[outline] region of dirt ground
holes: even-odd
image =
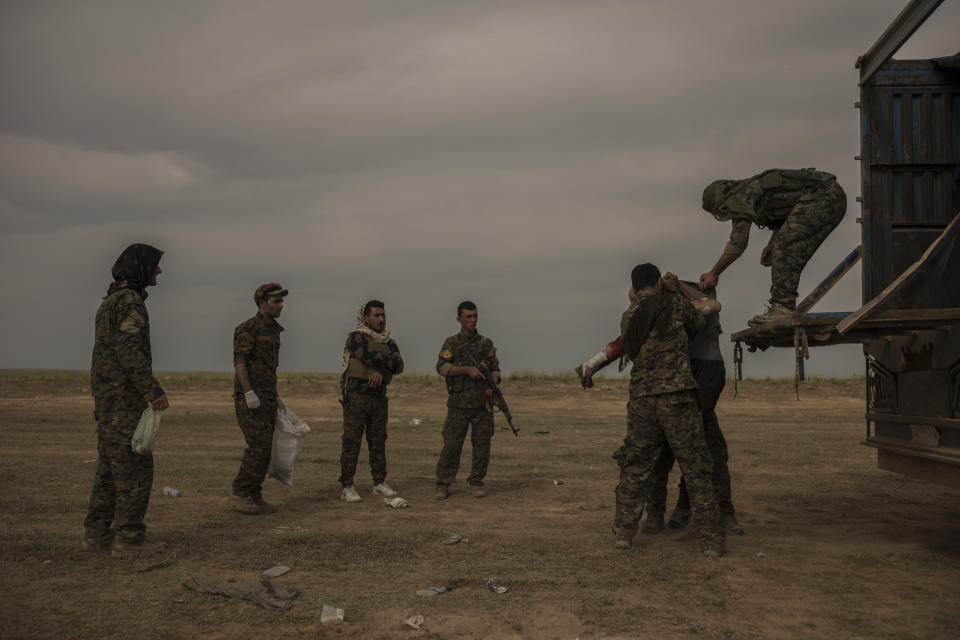
[[[865,433],[863,381],[806,382],[797,402],[791,382],[745,381],[736,400],[730,383],[717,410],[729,444],[735,506],[747,535],[728,538],[728,554],[719,560],[703,559],[690,529],[638,536],[629,551],[614,551],[611,531],[617,468],[610,456],[625,434],[625,381],[609,379],[588,392],[562,379],[510,380],[503,385],[521,437],[497,428],[485,499],[471,498],[461,475],[450,499],[439,503],[433,497],[434,476],[446,395],[438,378],[400,377],[390,392],[389,481],[413,507],[393,510],[372,495],[365,451],[361,456],[357,486],[365,501],[352,506],[338,500],[340,414],[333,377],[296,374],[281,380],[281,397],[311,425],[291,488],[269,478],[264,496],[281,507],[278,514],[254,517],[229,512],[226,499],[244,445],[234,418],[228,376],[160,376],[171,401],[158,439],[154,488],[147,520],[149,538],[165,542],[177,555],[168,566],[152,567],[80,550],[81,524],[94,472],[96,451],[92,406],[84,374],[0,372],[0,635],[4,638],[746,638],[955,638],[960,636],[960,492],[876,470],[874,451],[859,444]],[[301,592],[288,612],[266,610],[249,603],[188,591],[182,584],[195,574],[245,580],[278,563],[294,569],[277,581]],[[320,625],[324,603],[345,609],[344,623]],[[416,589],[447,585],[453,590],[430,599],[416,596]],[[510,591],[495,595],[484,584],[499,577]],[[418,632],[401,621],[419,613],[426,621]],[[182,490],[180,499],[161,495],[164,485]],[[459,533],[468,540],[443,546],[442,538]],[[669,499],[675,500],[676,470]]]

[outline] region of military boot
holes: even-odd
[[[774,321],[785,320],[798,315],[796,312],[779,303],[773,303],[765,313],[757,315],[748,321],[748,325],[753,326],[760,325]]]
[[[620,550],[630,549],[634,535],[622,532],[615,531],[615,537],[614,548]]]
[[[741,525],[738,522],[734,514],[722,513],[720,522],[721,526],[726,532],[738,535],[745,535],[745,531]]]
[[[670,517],[668,523],[669,528],[674,529],[679,529],[684,527],[688,524],[691,517],[691,511],[678,506],[675,508]]]
[[[112,547],[112,537],[108,536],[104,536],[99,538],[89,537],[85,535],[81,543],[81,548],[85,551],[103,553],[110,551]]]
[[[723,554],[723,546],[721,543],[709,542],[702,545],[702,555],[707,558],[714,559],[720,558]]]
[[[435,491],[435,498],[438,500],[443,500],[447,499],[450,495],[449,487],[447,485],[437,484]]]
[[[233,493],[230,498],[231,507],[233,510],[246,515],[258,515],[263,512],[261,506],[250,496],[241,496]]]
[[[265,501],[261,496],[257,497],[253,499],[256,505],[260,507],[261,513],[276,513],[279,509],[274,505]]]
[[[654,534],[658,533],[664,529],[664,514],[660,513],[648,512],[646,519],[641,527],[641,531],[646,534]]]
[[[471,491],[474,498],[482,498],[486,497],[487,493],[482,485],[471,485]]]

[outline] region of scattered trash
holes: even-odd
[[[305,533],[309,530],[299,526],[288,527],[290,526],[278,526],[271,528],[265,530],[268,532],[279,534],[293,533],[296,534]]]
[[[84,460],[84,463],[90,463],[97,462],[97,459],[87,459],[89,460]]]
[[[42,563],[46,565],[47,564],[51,564],[52,562],[52,560],[48,559],[46,561],[45,559]]]
[[[399,496],[392,498],[384,498],[384,503],[394,508],[409,508],[410,504],[407,500]]]
[[[178,604],[185,604],[190,602],[189,599],[175,599],[174,598],[173,603]]]
[[[415,615],[404,620],[403,623],[408,626],[416,630],[420,630],[424,622],[424,617],[421,615]]]
[[[416,591],[416,595],[423,597],[430,597],[442,594],[452,590],[452,587],[437,587],[435,586],[422,589]]]
[[[412,426],[417,426],[421,424],[423,419],[419,418],[412,418],[409,424]]]
[[[498,578],[491,578],[487,583],[488,588],[492,591],[499,594],[508,592],[507,586]]]
[[[162,494],[166,496],[173,497],[182,497],[182,492],[176,488],[168,487],[164,487],[162,490]]]
[[[454,534],[442,540],[441,543],[447,545],[459,543],[463,540],[463,536],[460,534]]]
[[[320,621],[322,625],[328,622],[342,622],[344,619],[344,610],[330,605],[324,604],[321,612]]]
[[[260,580],[267,580],[279,577],[291,571],[289,567],[281,565],[276,565],[262,572],[260,576]]]
[[[247,580],[243,581],[225,580],[211,576],[198,574],[193,576],[183,585],[187,588],[199,592],[239,599],[251,602],[267,609],[289,610],[293,599],[297,597],[299,591],[285,585],[276,585],[268,580]]]
[[[763,558],[767,557],[765,553],[761,552],[758,552],[755,554],[757,558]]]
[[[535,431],[535,434],[540,435],[544,435],[549,434],[552,432],[548,431]]]
[[[561,479],[557,479],[559,480],[554,480],[553,483],[556,486],[560,486],[564,484],[564,481]]]

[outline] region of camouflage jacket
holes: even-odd
[[[448,407],[479,408],[486,404],[485,396],[486,384],[483,380],[475,380],[467,376],[451,376],[447,374],[453,366],[476,366],[463,349],[463,345],[468,346],[477,359],[486,364],[499,379],[500,373],[500,366],[496,353],[496,348],[490,339],[479,334],[468,337],[461,332],[453,336],[446,338],[441,349],[436,367],[437,372],[445,377],[448,394]]]
[[[383,377],[383,386],[389,385],[394,375],[402,373],[404,365],[398,346],[394,340],[390,339],[386,342],[378,342],[360,331],[353,331],[347,337],[345,349],[348,356],[347,367],[344,373],[343,383],[347,389],[357,388],[361,390],[365,389],[367,380],[372,372],[379,372]]]
[[[91,386],[94,399],[121,398],[136,399],[142,409],[150,402],[165,393],[153,375],[150,336],[149,317],[142,297],[137,291],[127,288],[121,288],[106,296],[97,311],[95,327],[95,340],[91,368]]]
[[[755,176],[735,183],[722,201],[718,202],[714,214],[720,221],[732,220],[732,228],[728,243],[723,250],[725,255],[740,257],[747,247],[751,225],[776,229],[780,227],[800,198],[813,193],[817,188],[835,181],[835,177],[831,174],[810,169],[793,170],[771,169]]]
[[[259,397],[277,397],[277,371],[279,360],[280,337],[283,327],[272,318],[258,314],[236,327],[234,337],[234,365],[242,363],[246,364],[251,387]],[[238,377],[235,376],[235,393],[243,395],[243,391]]]
[[[692,374],[688,352],[689,336],[704,327],[704,318],[685,297],[678,293],[668,295],[671,317],[666,330],[662,332],[654,322],[634,361],[631,372],[630,395],[653,395],[698,388]],[[635,302],[623,314],[621,320],[621,334],[627,334],[627,328],[638,306]],[[638,301],[656,293],[651,290],[644,290],[638,293]]]

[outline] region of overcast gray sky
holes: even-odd
[[[803,296],[859,242],[857,81],[853,66],[905,4],[905,0],[692,2],[399,0],[324,2],[6,2],[0,3],[0,293],[5,301],[0,368],[83,368],[89,366],[94,316],[116,256],[131,242],[147,242],[164,250],[163,275],[149,298],[157,370],[229,370],[233,327],[253,314],[252,291],[260,283],[277,280],[291,290],[283,316],[282,370],[336,371],[358,304],[374,296],[386,300],[388,323],[411,371],[431,371],[443,337],[456,332],[455,305],[468,297],[480,307],[480,330],[497,343],[506,370],[572,368],[616,335],[632,265],[648,260],[691,280],[714,264],[730,229],[699,210],[702,188],[714,178],[747,177],[766,168],[815,166],[836,174],[850,197],[847,216],[809,265],[800,286]],[[726,332],[741,329],[768,299],[769,272],[757,263],[767,232],[754,232],[748,252],[719,281]],[[948,0],[899,54],[899,58],[947,56],[959,50],[960,2]],[[863,372],[860,348],[815,349],[807,372],[837,375]],[[747,375],[792,375],[792,353],[747,355]],[[857,268],[817,308],[850,311],[861,303]]]

